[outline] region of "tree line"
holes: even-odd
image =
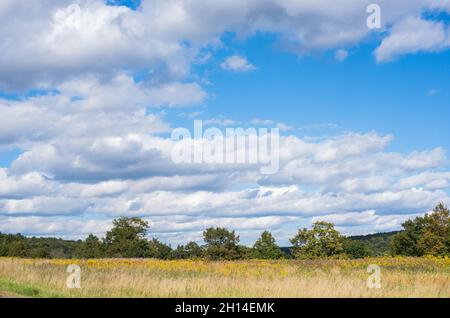
[[[268,259],[294,258],[300,259],[337,258],[360,258],[378,255],[378,249],[390,255],[422,256],[426,255],[443,256],[450,256],[450,221],[448,208],[441,203],[435,207],[432,213],[403,222],[403,230],[388,236],[376,234],[371,237],[345,237],[336,230],[333,223],[320,221],[313,223],[312,228],[299,229],[298,233],[290,239],[292,246],[288,248],[282,248],[278,246],[274,237],[269,231],[264,231],[252,247],[241,245],[239,236],[233,231],[219,227],[208,228],[203,233],[203,245],[193,242],[173,248],[156,238],[148,239],[149,224],[138,217],[121,217],[113,221],[113,226],[102,239],[90,234],[85,240],[71,241],[53,238],[28,238],[22,235],[0,234],[0,256],[39,258],[147,258],[170,259],[192,259],[201,258],[213,260]],[[378,246],[388,244],[389,249]]]

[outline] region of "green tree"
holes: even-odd
[[[218,260],[222,259],[229,260],[238,259],[240,256],[238,245],[239,241],[239,236],[236,235],[234,231],[230,231],[224,228],[217,227],[215,228],[209,228],[203,232],[204,240],[206,244],[205,249],[205,256],[210,259],[214,260]]]
[[[113,220],[113,228],[107,232],[104,241],[106,245],[108,255],[114,257],[145,257],[149,254],[148,241],[146,240],[146,236],[149,226],[147,222],[137,217],[123,217]]]
[[[179,259],[195,259],[202,258],[204,254],[204,251],[201,246],[200,246],[195,242],[191,241],[185,245],[178,245],[176,249],[173,251],[174,257],[174,258]]]
[[[326,222],[319,221],[314,223],[311,231],[305,228],[301,229],[295,237],[289,241],[293,244],[292,251],[293,255],[297,258],[304,259],[323,258],[343,254],[343,238],[338,231],[334,229],[334,224]]]
[[[417,247],[417,243],[420,237],[424,227],[423,217],[419,217],[414,220],[409,220],[405,221],[402,225],[404,230],[394,235],[391,240],[391,246],[392,254],[396,255],[415,256],[419,256],[419,252]]]
[[[423,217],[417,217],[413,220],[408,220],[402,224],[404,230],[393,236],[391,243],[391,250],[394,255],[420,256],[425,255],[448,255],[450,250],[450,244],[449,239],[450,225],[449,210],[443,203],[439,203],[434,209],[432,213],[427,214]]]
[[[203,249],[195,242],[192,241],[185,245],[185,250],[188,258],[192,258],[194,259],[203,257],[204,253]]]
[[[269,231],[264,231],[261,235],[261,237],[257,240],[253,246],[253,257],[260,259],[278,259],[283,258],[284,254],[276,243],[275,239]]]
[[[29,252],[29,245],[26,237],[20,234],[0,234],[0,256],[23,257],[31,257],[28,252]]]
[[[183,245],[178,245],[173,251],[173,258],[178,259],[185,259],[189,258],[185,249],[185,246]]]
[[[104,256],[104,245],[99,238],[92,234],[90,234],[85,240],[78,245],[74,252],[74,256],[78,258],[82,258],[86,259],[91,258],[100,258]]]
[[[439,203],[435,208],[431,214],[426,214],[424,217],[424,221],[425,225],[423,229],[420,237],[417,243],[417,248],[420,255],[443,255],[447,254],[448,248],[446,245],[449,231],[450,231],[450,225],[449,210],[443,203]]]
[[[160,259],[170,259],[174,258],[174,253],[171,247],[168,245],[159,241],[158,239],[154,238],[149,242],[148,243],[148,250],[145,254],[146,257],[150,257]]]
[[[446,241],[445,246],[446,244],[446,253],[449,257],[450,255],[450,226],[449,229],[447,233]]]
[[[360,241],[353,240],[346,238],[343,242],[344,253],[350,257],[350,258],[357,259],[367,257],[372,255],[371,251],[368,245]]]
[[[238,255],[239,259],[244,259],[248,260],[249,259],[253,259],[254,257],[253,249],[244,245],[238,245]]]

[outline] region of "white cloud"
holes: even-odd
[[[187,214],[254,215],[267,214],[271,215],[286,214],[303,216],[328,211],[347,211],[355,209],[375,209],[385,212],[392,208],[416,211],[448,198],[443,191],[448,185],[448,173],[429,174],[428,170],[446,164],[445,157],[441,149],[407,154],[383,152],[391,138],[372,134],[363,135],[349,135],[317,142],[306,142],[296,137],[281,137],[281,170],[278,174],[261,178],[257,171],[258,167],[187,166],[179,167],[171,163],[166,154],[170,153],[171,143],[161,138],[140,135],[92,139],[89,147],[78,141],[80,147],[72,148],[67,140],[65,144],[38,146],[27,151],[14,162],[8,176],[4,171],[6,185],[36,175],[32,179],[54,189],[44,201],[42,194],[35,199],[25,192],[20,198],[3,200],[3,211],[8,214],[24,212],[28,213],[45,211],[45,201],[54,208],[52,197],[61,199],[69,194],[72,202],[81,211],[112,215],[129,214],[146,215]],[[237,192],[229,189],[243,183],[266,185]],[[316,191],[302,191],[302,186],[308,187],[312,186],[319,187]],[[35,172],[52,177],[50,181],[45,179]],[[95,182],[90,184],[82,184],[86,181]],[[211,192],[215,187],[220,192]],[[14,189],[11,184],[8,189]]]
[[[16,13],[4,19],[0,33],[0,49],[2,53],[0,60],[0,73],[4,75],[0,80],[5,88],[19,88],[37,85],[54,84],[74,76],[88,74],[102,74],[102,76],[110,76],[124,68],[136,71],[140,69],[150,71],[155,67],[164,68],[165,79],[174,80],[182,78],[189,72],[191,53],[178,42],[167,40],[153,32],[142,23],[142,12],[133,11],[125,7],[107,6],[101,1],[89,0],[81,6],[79,27],[72,27],[62,23],[58,17],[73,1],[65,0],[57,3],[45,0],[41,0],[32,5],[14,4],[12,9]]]
[[[375,52],[376,58],[378,62],[386,62],[394,59],[402,55],[421,52],[435,52],[450,47],[450,39],[448,30],[442,22],[431,21],[421,19],[421,18],[409,16],[394,24],[390,33],[382,42]]]
[[[74,77],[97,73],[105,80],[124,70],[134,73],[145,74],[153,84],[162,85],[166,83],[184,81],[191,73],[191,65],[209,54],[208,50],[220,46],[220,37],[227,32],[236,34],[241,38],[251,37],[258,32],[278,34],[285,48],[298,53],[334,49],[344,50],[370,37],[373,32],[366,27],[366,8],[371,0],[339,0],[330,5],[324,1],[261,0],[233,1],[212,0],[201,4],[195,1],[169,0],[143,0],[139,10],[132,10],[123,6],[108,6],[101,0],[85,0],[80,5],[79,24],[65,23],[62,16],[71,18],[67,8],[74,4],[72,0],[51,1],[47,0],[37,0],[31,5],[17,1],[3,0],[0,9],[1,25],[0,32],[0,88],[11,90],[24,90],[38,86],[53,86]],[[394,25],[392,32],[383,42],[377,52],[378,60],[385,61],[398,55],[421,50],[427,51],[441,49],[447,32],[440,23],[424,21],[417,18],[401,19],[406,16],[419,16],[426,10],[449,10],[446,1],[420,0],[409,1],[407,6],[400,0],[381,0],[377,3],[382,7],[383,24],[387,26]],[[247,71],[255,68],[242,57],[235,56],[223,65],[228,69]]]
[[[234,55],[225,59],[221,64],[222,69],[229,71],[238,72],[247,72],[252,71],[256,69],[256,67],[248,62],[246,58],[238,55]]]
[[[52,193],[54,191],[54,187],[51,183],[46,180],[44,175],[34,172],[16,176],[9,176],[7,169],[0,168],[0,198],[6,198],[13,199],[17,198],[30,197],[38,195],[43,195]]]
[[[206,99],[207,95],[197,83],[169,83],[158,87],[154,87],[149,90],[149,97],[153,104],[159,105],[176,106],[183,106],[196,104],[200,104]]]
[[[102,136],[138,133],[151,133],[169,131],[169,125],[162,120],[159,115],[147,112],[148,108],[159,106],[167,106],[176,107],[202,103],[207,94],[195,83],[168,83],[161,86],[147,86],[142,83],[135,83],[131,77],[119,74],[106,82],[102,82],[96,77],[83,77],[60,83],[55,89],[60,93],[34,97],[22,100],[10,100],[0,99],[0,144],[17,144],[50,140],[56,135],[63,136]]]
[[[418,174],[407,176],[401,178],[395,182],[394,187],[397,189],[405,189],[415,187],[421,187],[428,190],[445,189],[449,187],[450,181],[450,172],[423,172]]]

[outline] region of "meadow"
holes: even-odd
[[[0,294],[30,297],[446,297],[450,297],[450,259],[433,257],[421,258],[397,257],[379,257],[356,260],[283,260],[273,261],[261,260],[239,261],[174,260],[170,261],[150,259],[93,259],[89,260],[0,258]],[[81,288],[69,289],[65,283],[69,275],[66,271],[69,264],[78,264],[81,269]],[[380,266],[380,288],[367,288],[367,281],[369,274],[366,269],[371,263]]]

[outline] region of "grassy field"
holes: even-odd
[[[394,258],[384,257],[359,260],[326,260],[304,261],[285,260],[277,261],[257,261],[216,262],[183,260],[167,261],[148,259],[69,260],[37,260],[10,258],[0,258],[0,294],[33,297],[450,297],[450,258]],[[81,269],[81,289],[68,289],[65,281],[69,275],[66,271],[69,264],[78,264]],[[381,288],[368,288],[366,283],[369,276],[367,266],[371,264],[375,264],[381,267]]]

